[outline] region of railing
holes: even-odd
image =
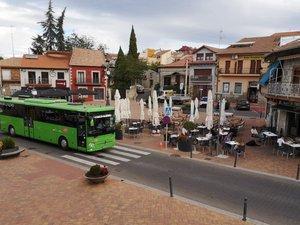
[[[250,68],[241,68],[243,69],[237,68],[227,68],[229,69],[223,68],[219,68],[219,74],[258,74],[259,76],[260,72],[260,69]]]
[[[191,82],[210,82],[212,81],[212,77],[210,76],[191,76]]]
[[[270,83],[268,86],[268,94],[284,96],[295,97],[300,97],[300,84],[282,83]]]

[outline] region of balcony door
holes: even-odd
[[[243,60],[238,60],[237,71],[238,74],[242,74],[243,70]]]
[[[31,84],[36,84],[36,75],[35,71],[28,71],[28,83]]]

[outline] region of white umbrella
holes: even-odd
[[[195,98],[194,105],[195,103],[195,108],[194,119],[197,120],[199,119],[199,113],[198,109],[199,103],[198,98]]]
[[[210,90],[209,89],[208,94],[206,110],[206,115],[205,124],[208,130],[211,130],[213,126],[213,102],[212,91]]]
[[[223,126],[226,121],[225,108],[226,101],[223,97],[221,104],[220,115],[220,125]]]
[[[120,122],[121,118],[120,111],[120,94],[118,90],[119,89],[116,89],[115,96],[114,95],[115,103],[115,118],[116,122]]]
[[[127,119],[130,119],[131,117],[130,101],[128,97],[126,100],[126,104],[127,108],[126,106],[127,110]]]
[[[169,101],[169,106],[171,109],[171,117],[172,115],[172,109],[173,105],[172,100],[172,96],[170,96]]]
[[[121,119],[127,119],[127,107],[126,100],[125,99],[121,99]]]
[[[194,102],[195,101],[191,100],[191,104],[190,115],[190,119],[188,119],[192,122],[194,122]]]
[[[142,98],[141,97],[140,104],[140,119],[142,122],[145,118],[144,111],[144,102]]]
[[[165,114],[165,111],[168,106],[166,99],[164,101],[163,111]]]
[[[158,126],[159,124],[159,120],[158,107],[158,103],[157,94],[155,90],[153,92],[153,124],[154,126]]]
[[[152,117],[152,100],[150,95],[149,94],[148,101],[148,115],[150,121]]]

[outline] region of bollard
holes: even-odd
[[[169,185],[170,193],[170,197],[173,197],[173,190],[172,183],[172,179],[173,178],[169,177]]]
[[[244,200],[243,215],[243,219],[241,220],[246,221],[247,219],[247,197],[245,197]]]
[[[235,153],[234,168],[235,166],[236,168],[237,160],[237,153]]]
[[[299,180],[300,172],[300,164],[298,164],[297,173],[296,180]]]
[[[192,158],[192,154],[193,150],[192,147],[190,153],[190,158]]]

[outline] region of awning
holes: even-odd
[[[274,70],[275,72],[278,67],[280,63],[281,62],[277,61],[275,62],[270,65],[269,65],[268,69],[262,76],[261,81],[260,79],[259,84],[264,86],[267,85],[272,74],[274,74]]]

